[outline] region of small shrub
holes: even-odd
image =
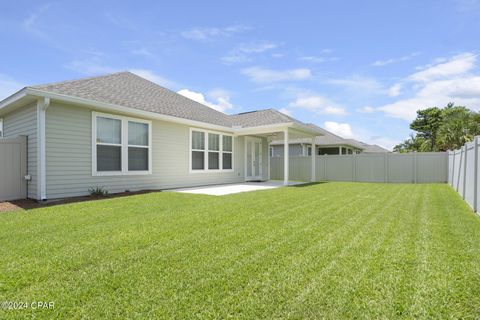
[[[108,196],[109,192],[104,187],[100,187],[99,186],[95,187],[92,187],[88,189],[90,196],[95,197],[104,197]]]

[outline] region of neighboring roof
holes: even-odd
[[[230,116],[233,126],[239,126],[246,127],[268,125],[280,123],[285,123],[292,122],[300,124],[305,124],[293,118],[274,109],[266,109],[264,110],[260,110],[248,112],[241,113],[234,115]]]
[[[364,150],[362,151],[365,153],[386,153],[391,152],[391,151],[382,147],[378,145],[372,145],[364,143],[363,142],[352,139],[349,139],[356,142],[362,146]]]
[[[323,136],[317,136],[315,140],[317,145],[328,146],[338,146],[340,145],[345,146],[349,146],[360,149],[364,150],[364,147],[360,145],[357,141],[353,142],[352,139],[345,139],[326,130],[320,127],[313,124],[308,124],[308,126],[317,130],[323,133]],[[310,139],[290,139],[290,144],[299,143],[311,143]],[[271,142],[272,145],[283,144],[283,141],[276,140]]]

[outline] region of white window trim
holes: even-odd
[[[4,136],[4,123],[3,118],[0,118],[0,138],[3,138]]]
[[[92,176],[108,176],[131,175],[145,175],[152,174],[152,156],[153,152],[152,143],[152,121],[112,114],[96,112],[92,112]],[[97,144],[103,145],[120,146],[121,148],[121,161],[122,171],[97,171]],[[107,118],[121,120],[121,144],[101,143],[97,143],[97,117],[102,117]],[[144,171],[128,171],[128,146],[135,147],[143,147],[149,149],[148,170]],[[148,146],[144,146],[128,145],[128,121],[134,122],[148,124]]]
[[[196,128],[190,128],[189,141],[189,173],[219,173],[234,172],[234,143],[235,139],[234,135],[217,131],[214,131]],[[211,152],[219,152],[219,169],[208,169],[208,164],[209,142],[208,135],[209,133],[214,134],[218,134],[220,142],[219,143],[219,151],[213,150]],[[204,152],[204,170],[196,170],[192,169],[192,151],[200,151]],[[193,131],[200,132],[204,133],[205,142],[204,146],[205,150],[196,149],[192,149],[192,137]],[[223,169],[223,153],[228,153],[232,154],[232,169]],[[232,151],[223,151],[223,136],[230,136],[232,139]]]

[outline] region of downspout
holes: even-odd
[[[47,199],[46,192],[46,134],[45,125],[46,111],[50,105],[50,98],[43,97],[37,100],[37,200],[42,201]]]

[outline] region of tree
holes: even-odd
[[[457,149],[464,145],[467,141],[472,141],[475,135],[479,134],[478,125],[475,118],[476,118],[477,114],[462,106],[454,106],[450,104],[442,110],[444,119],[441,127],[439,130],[439,137],[438,146],[440,150],[450,150]]]
[[[404,153],[417,151],[421,151],[426,144],[429,144],[424,139],[414,135],[415,134],[411,134],[409,139],[408,139],[401,143],[396,145],[393,150],[395,152]]]
[[[394,151],[399,152],[406,152],[417,151],[421,152],[432,151],[443,151],[457,149],[464,145],[467,142],[472,141],[475,136],[480,134],[480,114],[470,110],[463,106],[456,106],[450,102],[445,108],[441,109],[435,107],[418,110],[416,119],[410,124],[410,128],[417,132],[410,135],[410,138],[394,147]]]
[[[442,124],[443,119],[443,115],[442,110],[436,107],[431,107],[433,108],[429,108],[417,111],[417,116],[415,120],[410,124],[410,128],[418,132],[417,135],[425,140],[429,143],[430,147],[428,151],[436,151],[436,147],[438,132]]]

